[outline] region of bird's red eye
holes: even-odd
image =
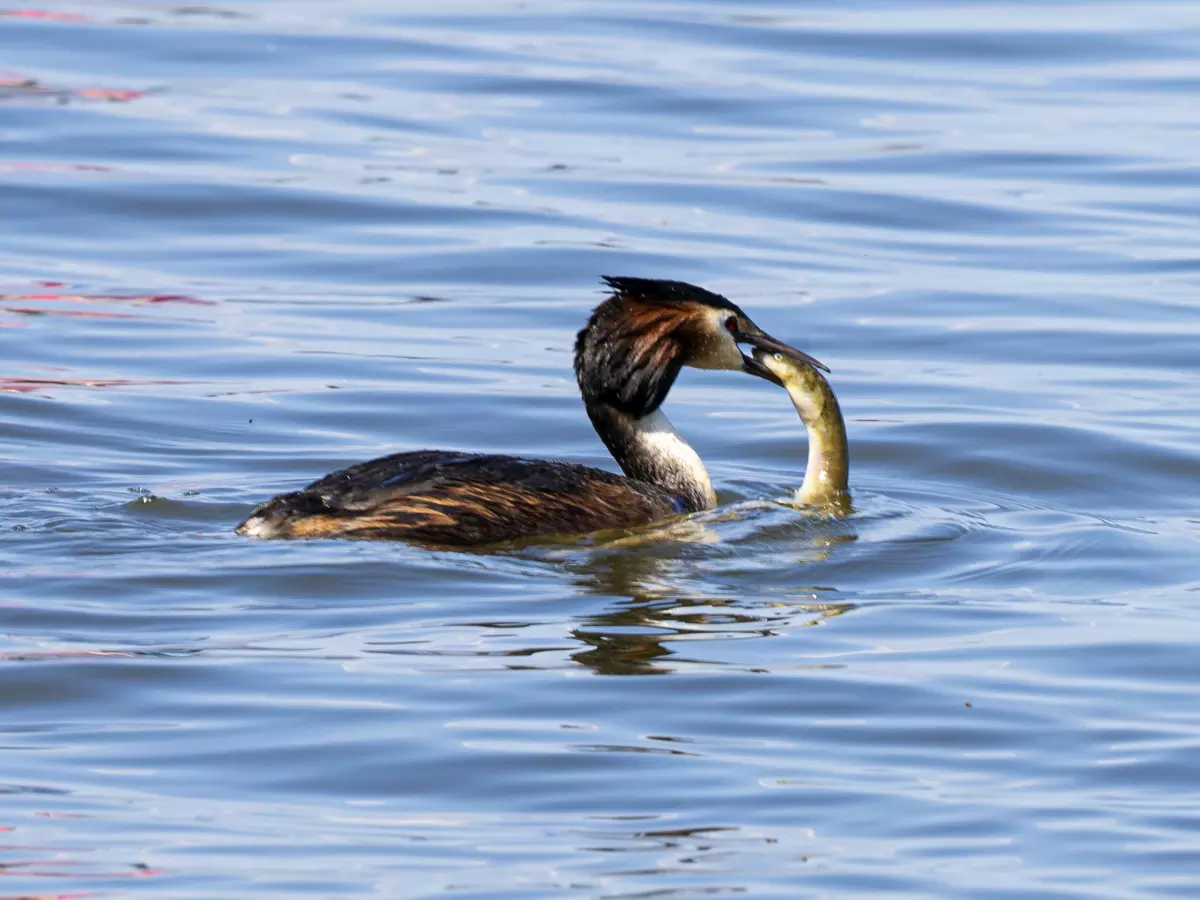
[[[738,331],[737,320],[735,316],[729,316],[725,322],[725,328],[732,333]]]

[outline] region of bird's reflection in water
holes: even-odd
[[[704,523],[683,522],[701,541],[682,540],[677,528],[612,541],[562,562],[580,590],[615,600],[608,610],[581,618],[570,634],[585,647],[569,655],[572,660],[605,675],[665,675],[684,665],[735,665],[702,658],[703,654],[683,653],[679,644],[773,636],[782,630],[817,625],[855,609],[855,603],[838,599],[837,588],[815,585],[757,585],[753,573],[766,556],[777,573],[784,551],[794,562],[799,577],[807,565],[826,559],[839,546],[854,541],[854,532],[841,526],[798,532],[794,521],[757,523],[745,553],[729,532],[738,517],[721,510],[720,537]]]
[[[582,626],[571,629],[571,636],[589,648],[571,653],[570,659],[603,675],[662,675],[675,671],[681,663],[716,665],[716,661],[703,659],[691,654],[684,656],[667,645],[688,641],[743,638],[753,635],[767,637],[776,634],[778,626],[767,625],[769,618],[752,612],[738,612],[741,601],[681,598],[666,602],[634,597],[619,609],[587,618]],[[777,601],[770,605],[777,614],[775,621],[786,620],[787,627],[811,626],[853,610],[855,604],[848,602],[818,603],[781,603]]]
[[[757,635],[768,638],[777,632],[764,623],[764,619],[753,614],[735,612],[739,601],[678,599],[665,609],[660,602],[635,598],[619,610],[591,616],[580,627],[571,630],[571,635],[589,648],[570,654],[571,659],[599,674],[667,674],[677,670],[679,664],[720,665],[718,661],[701,659],[691,654],[683,656],[666,644],[695,640],[695,635],[702,634],[709,640]],[[834,602],[834,604],[787,604],[789,626],[819,624],[825,620],[851,611],[854,606],[851,602]],[[725,614],[712,612],[714,607],[730,607],[732,611]],[[809,614],[805,622],[793,622],[799,614]],[[685,612],[692,607],[702,607],[707,612]],[[728,625],[742,625],[742,628],[727,628]]]

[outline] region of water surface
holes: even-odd
[[[1200,8],[1190,2],[1022,3],[529,2],[412,4],[233,0],[220,6],[93,2],[0,10],[0,698],[0,897],[668,897],[1125,898],[1200,894],[1200,710],[1199,320]],[[621,545],[559,544],[491,554],[432,552],[381,543],[246,541],[231,530],[257,501],[351,462],[396,450],[436,447],[541,455],[612,467],[581,409],[569,365],[573,334],[597,301],[600,273],[688,279],[730,296],[767,328],[830,363],[850,432],[856,514],[838,522],[779,504],[802,480],[804,434],[783,392],[735,373],[684,372],[666,409],[708,463],[723,504],[679,532]]]

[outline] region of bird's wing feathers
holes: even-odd
[[[515,537],[586,532],[646,524],[682,510],[677,500],[655,486],[590,467],[518,457],[417,450],[379,458],[332,473],[296,493],[275,498],[247,521],[261,524],[249,530],[267,536],[338,536],[400,538],[438,544],[483,543]]]

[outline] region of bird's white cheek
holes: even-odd
[[[689,360],[689,364],[697,368],[705,369],[740,370],[744,367],[742,354],[732,336],[727,334],[721,334],[706,342],[705,346]]]

